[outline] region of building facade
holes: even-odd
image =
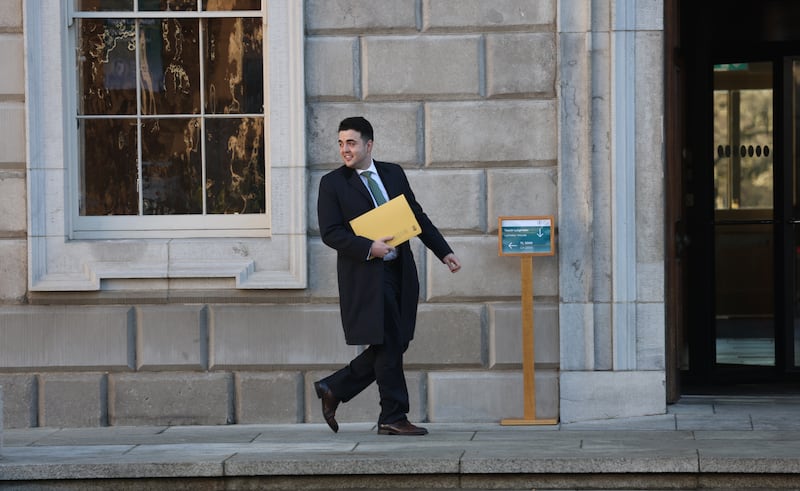
[[[283,0],[202,2],[200,12],[167,13],[166,5],[192,2],[140,2],[153,8],[136,10],[119,0],[110,14],[88,1],[53,9],[49,0],[6,0],[0,4],[0,39],[4,70],[0,77],[0,379],[3,393],[5,427],[322,422],[312,382],[351,359],[359,348],[345,346],[338,312],[335,254],[319,240],[315,196],[321,175],[340,165],[335,128],[344,116],[365,115],[375,126],[374,158],[402,164],[423,207],[462,260],[463,270],[454,276],[414,239],[421,284],[417,335],[405,357],[414,421],[495,421],[523,415],[520,258],[498,256],[498,216],[554,216],[556,233],[555,255],[533,258],[533,280],[537,416],[566,422],[665,413],[667,401],[665,185],[665,17],[663,0]],[[199,112],[162,108],[179,103],[164,95],[175,64],[144,68],[153,20],[182,27],[199,25],[197,38],[209,52],[224,44],[228,58],[219,81],[256,70],[262,85],[241,96],[260,110],[243,110],[234,95],[224,110],[208,109],[224,97],[212,87],[217,68],[211,55],[200,62],[208,79],[185,79],[203,86]],[[164,135],[178,119],[197,120],[203,136],[201,196],[190,204],[141,200],[127,209],[125,179],[143,196],[166,188],[173,171],[154,167],[158,155],[147,134]],[[235,152],[213,154],[213,132],[234,112],[245,114],[230,125],[260,134],[262,143],[243,150],[245,160],[262,158],[260,197],[218,190],[212,182],[216,161]],[[339,421],[375,421],[378,390],[373,386],[338,412]],[[95,82],[99,65],[104,64],[103,90],[134,93],[131,111],[97,96]],[[120,150],[128,143],[101,129],[116,120],[132,121],[133,154]],[[120,72],[158,73],[161,90],[147,91],[148,74],[112,82],[114,56]],[[109,178],[114,161],[131,160],[135,177]],[[91,41],[99,25],[105,37],[99,53]],[[129,55],[120,55],[110,37],[129,44]],[[162,52],[177,32],[162,28]],[[200,138],[190,131],[175,138]],[[197,205],[200,212],[179,211]]]

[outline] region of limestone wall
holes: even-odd
[[[26,295],[27,259],[26,238],[26,190],[25,167],[26,151],[24,105],[24,43],[22,29],[22,0],[8,0],[0,3],[0,66],[4,67],[0,80],[0,259],[0,305],[23,302]]]
[[[444,233],[464,264],[463,271],[453,276],[414,240],[422,287],[417,336],[406,357],[414,421],[489,421],[522,416],[519,259],[497,256],[497,217],[501,215],[558,215],[559,104],[555,0],[305,0],[306,42],[305,48],[308,192],[308,288],[301,291],[240,292],[223,284],[213,292],[152,291],[144,284],[106,282],[104,292],[27,295],[26,206],[22,0],[10,0],[0,3],[0,55],[6,69],[0,77],[0,353],[0,383],[3,387],[5,427],[321,422],[312,382],[350,359],[358,349],[344,345],[336,300],[335,255],[319,239],[316,214],[317,183],[324,173],[339,165],[335,128],[341,118],[360,113],[376,126],[374,158],[403,164],[422,205]],[[559,416],[559,282],[558,257],[534,259],[538,417],[553,418]],[[377,389],[372,387],[337,413],[340,421],[374,421],[377,416]]]
[[[313,381],[352,358],[358,348],[345,346],[335,305],[255,305],[231,304],[207,306],[16,307],[3,309],[0,351],[0,381],[4,387],[6,427],[162,424],[201,424],[321,422],[318,403],[312,389]],[[519,363],[519,307],[512,303],[425,304],[421,309],[417,337],[406,356],[409,384],[412,395],[412,418],[436,421],[493,420],[516,414],[521,406]],[[556,323],[556,308],[544,306],[536,310],[537,342],[536,349],[542,370],[538,403],[543,414],[556,415],[557,339],[546,335]],[[373,387],[343,408],[341,421],[373,421],[377,413],[377,391]]]

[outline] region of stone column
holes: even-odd
[[[560,147],[559,258],[561,363],[560,382],[560,416],[562,422],[664,413],[666,407],[664,387],[663,248],[663,154],[660,150],[663,83],[661,79],[663,23],[662,0],[561,0],[558,31],[560,52]]]

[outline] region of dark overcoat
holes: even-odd
[[[318,203],[318,213],[320,234],[324,243],[337,251],[337,268],[340,308],[346,343],[352,345],[383,344],[384,268],[382,258],[367,260],[373,240],[355,235],[348,222],[375,207],[372,198],[362,180],[354,169],[342,166],[326,174],[320,181]],[[419,238],[440,260],[452,251],[446,241],[424,212],[416,200],[403,169],[397,164],[374,161],[376,168],[390,199],[404,194],[422,230]],[[401,339],[407,344],[413,338],[416,318],[419,293],[419,284],[416,267],[410,246],[407,242],[397,247],[398,260],[402,261],[401,312]]]

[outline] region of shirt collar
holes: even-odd
[[[374,160],[371,160],[370,166],[366,169],[360,170],[362,169],[356,169],[357,172],[359,176],[363,173],[369,171],[373,172],[373,174],[377,175],[377,170],[375,165]]]

